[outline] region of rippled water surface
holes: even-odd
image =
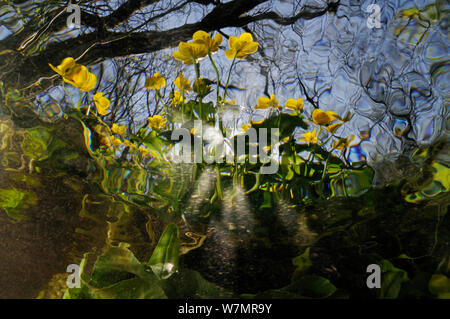
[[[74,110],[73,104],[85,105],[87,97],[53,79],[51,86],[45,81],[53,75],[48,67],[33,79],[13,68],[28,64],[35,71],[31,60],[53,44],[94,31],[90,28],[68,30],[64,26],[37,42],[22,36],[27,31],[25,15],[31,14],[39,25],[45,27],[46,21],[40,21],[41,1],[8,1],[0,4],[0,81],[2,93],[0,126],[0,298],[63,297],[67,265],[86,261],[90,268],[103,253],[103,263],[126,259],[128,275],[120,279],[143,279],[143,297],[153,287],[137,269],[149,261],[168,224],[176,224],[179,237],[180,270],[163,289],[164,293],[152,291],[152,297],[302,297],[306,290],[295,290],[300,281],[306,286],[317,276],[328,279],[337,289],[328,295],[311,295],[315,297],[380,297],[365,287],[366,266],[381,260],[395,264],[388,272],[404,271],[409,279],[403,281],[401,298],[433,298],[427,286],[432,274],[450,275],[448,211],[450,185],[449,162],[449,2],[444,0],[434,1],[362,1],[342,0],[333,4],[333,9],[312,19],[300,19],[285,25],[269,19],[249,24],[246,28],[260,44],[259,52],[237,63],[231,78],[230,100],[236,101],[218,111],[225,127],[232,129],[269,117],[269,110],[254,110],[259,96],[275,94],[283,105],[288,98],[304,97],[304,115],[309,117],[314,109],[333,110],[342,117],[353,116],[339,132],[339,136],[356,136],[338,163],[329,161],[335,149],[331,140],[323,144],[324,151],[311,160],[311,170],[291,156],[280,159],[282,176],[260,181],[257,173],[245,171],[245,177],[214,165],[176,164],[166,155],[155,155],[161,165],[134,161],[130,154],[99,155],[103,140],[113,122],[127,125],[127,129],[136,133],[147,120],[149,102],[158,98],[142,89],[146,76],[160,70],[171,84],[181,69],[188,76],[195,77],[192,67],[174,64],[171,47],[148,54],[89,62],[90,69],[99,78],[98,87],[108,93],[115,111],[98,122]],[[280,18],[294,16],[303,10],[320,13],[334,2],[314,0],[273,0],[262,4],[247,14],[274,11]],[[156,26],[149,23],[149,30],[167,30],[193,22],[204,16],[213,6],[200,9],[194,3],[189,11],[173,11]],[[380,25],[370,29],[371,12],[366,9],[374,3],[380,7]],[[225,75],[231,63],[222,54],[215,56],[219,72]],[[201,67],[205,78],[215,79],[214,69],[204,62]],[[291,140],[299,140],[306,129],[297,126]],[[242,28],[223,28],[226,35],[240,35]],[[64,57],[80,53],[74,46],[65,48]],[[115,32],[140,25],[132,20],[129,25],[114,27]],[[141,10],[142,17],[158,12],[154,7]],[[102,290],[103,297],[119,297],[110,291]],[[121,113],[121,105],[132,105],[131,111]],[[62,8],[45,7],[55,16]],[[46,63],[59,64],[52,56],[46,56]],[[330,176],[321,173],[323,160]],[[329,134],[321,129],[321,141]],[[188,287],[180,293],[176,286]],[[129,71],[144,69],[144,74]],[[40,78],[39,86],[32,85]]]

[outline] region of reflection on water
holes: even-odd
[[[69,93],[60,87],[39,94],[29,107],[24,106],[18,92],[9,93],[9,101],[1,101],[0,134],[0,275],[0,297],[36,297],[48,282],[61,282],[67,265],[80,262],[84,254],[101,255],[107,246],[118,246],[126,242],[139,261],[148,260],[167,224],[176,223],[180,229],[182,262],[187,267],[200,271],[203,277],[237,293],[255,293],[288,285],[295,269],[291,259],[313,244],[311,258],[315,263],[317,273],[342,284],[349,278],[364,277],[364,270],[347,267],[355,260],[368,264],[387,252],[385,258],[397,258],[401,253],[418,259],[417,264],[430,272],[448,251],[448,220],[443,219],[447,210],[450,185],[448,145],[448,16],[449,6],[447,1],[376,1],[381,8],[381,28],[368,29],[365,8],[373,1],[341,1],[336,13],[309,20],[299,20],[288,28],[266,21],[252,30],[264,45],[264,55],[250,63],[241,62],[232,83],[245,83],[247,89],[232,92],[239,105],[224,109],[224,123],[236,128],[236,123],[262,118],[260,113],[237,113],[254,105],[266,86],[278,96],[289,97],[305,96],[305,111],[308,115],[315,105],[345,115],[349,110],[355,115],[341,136],[354,134],[356,138],[344,155],[349,165],[344,169],[331,162],[327,168],[330,176],[316,176],[315,168],[305,172],[295,160],[287,169],[291,173],[316,178],[310,186],[305,180],[291,186],[284,179],[258,186],[258,177],[239,180],[229,171],[220,171],[207,167],[201,170],[196,165],[165,163],[159,167],[144,167],[138,164],[99,156],[97,151],[108,129],[105,125],[88,123],[69,115]],[[41,1],[26,1],[0,6],[0,59],[6,42],[24,29],[23,14],[37,9]],[[281,15],[291,14],[290,1],[273,1],[273,8]],[[50,41],[60,41],[75,35],[63,28]],[[27,54],[38,53],[41,44],[27,47]],[[96,69],[112,70],[106,61]],[[224,182],[225,190],[221,195],[216,184]],[[253,185],[264,192],[245,192]],[[303,1],[309,4],[324,5],[319,1]],[[104,84],[110,80],[105,74]]]

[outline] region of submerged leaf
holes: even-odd
[[[152,269],[155,274],[161,279],[165,279],[169,278],[172,274],[176,272],[178,268],[180,246],[179,231],[177,224],[169,224],[166,228],[158,242],[148,263]]]

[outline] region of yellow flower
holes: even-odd
[[[108,98],[104,97],[102,92],[97,92],[93,97],[94,102],[97,109],[98,113],[102,115],[106,115],[107,113],[107,109],[109,108],[110,104],[110,102]]]
[[[84,66],[76,63],[74,59],[70,57],[63,59],[61,64],[55,67],[51,64],[48,65],[56,72],[63,77],[64,81],[81,90],[87,92],[91,91],[95,86],[97,82],[97,78],[95,74],[89,72],[87,68]]]
[[[133,143],[126,139],[124,139],[123,144],[130,148],[137,148],[137,145],[134,143]]]
[[[334,121],[335,120],[340,118],[338,114],[332,111],[325,111],[325,112],[319,109],[315,109],[312,114],[313,121],[315,124],[322,125],[327,125]]]
[[[193,91],[200,95],[207,95],[211,90],[211,86],[209,85],[207,85],[206,80],[200,77],[199,79],[194,82],[193,87]]]
[[[70,74],[73,69],[76,65],[74,58],[70,57],[66,57],[61,63],[61,64],[56,67],[55,67],[51,64],[48,65],[53,69],[53,70],[59,74],[64,77],[65,76],[68,74]]]
[[[326,130],[331,133],[334,134],[337,129],[344,124],[342,123],[336,123],[326,126]]]
[[[113,137],[115,136],[110,136],[110,138],[111,144],[118,147],[118,146],[123,145],[123,142],[118,138]]]
[[[253,41],[253,36],[249,33],[243,33],[239,38],[232,35],[229,39],[229,49],[225,51],[225,54],[228,59],[233,59],[235,58],[240,59],[244,59],[248,55],[256,52],[258,48],[258,43]]]
[[[166,126],[167,119],[166,118],[162,118],[160,115],[156,115],[152,117],[147,118],[149,119],[148,120],[150,128],[158,130],[160,130]]]
[[[275,95],[273,93],[270,98],[264,97],[260,97],[256,106],[255,105],[255,109],[265,109],[271,107],[276,108],[280,108],[278,100],[275,99]]]
[[[289,109],[299,112],[297,111],[302,111],[304,104],[303,99],[301,98],[297,99],[288,99],[285,106],[288,110]]]
[[[95,87],[97,83],[97,79],[96,75],[88,71],[86,67],[84,66],[80,66],[79,70],[73,74],[72,79],[73,83],[70,83],[81,90],[85,92],[88,92],[95,88]]]
[[[126,127],[125,125],[119,126],[118,125],[114,123],[111,128],[112,132],[116,134],[123,135],[126,133]]]
[[[150,155],[150,151],[148,149],[141,146],[138,147],[140,148],[138,148],[142,156],[145,157]]]
[[[182,93],[189,91],[192,91],[189,80],[183,76],[182,72],[179,72],[179,74],[177,78],[175,79],[174,83],[177,87]]]
[[[193,39],[194,43],[202,44],[205,48],[211,52],[216,52],[221,44],[223,39],[221,34],[219,33],[216,34],[212,40],[210,36],[207,32],[200,30],[196,32],[195,32],[193,36]]]
[[[174,105],[179,105],[183,103],[184,102],[184,98],[183,98],[181,93],[179,91],[175,91],[173,95],[172,101]]]
[[[259,125],[263,123],[264,121],[264,119],[259,121],[255,121],[251,120],[250,122],[250,125]]]
[[[251,124],[244,124],[243,126],[242,124],[242,129],[244,132],[248,130],[250,127],[251,129]]]
[[[224,100],[220,100],[220,103],[232,105],[236,105],[236,101],[237,100],[233,99],[230,101],[223,99]]]
[[[317,143],[318,141],[318,139],[316,133],[316,129],[315,129],[311,132],[307,132],[303,134],[303,138],[300,139],[300,141],[305,141],[309,143]]]
[[[186,64],[191,64],[195,63],[201,58],[206,56],[207,54],[207,48],[201,43],[192,43],[180,42],[178,47],[178,51],[173,52],[173,54],[174,58]]]
[[[156,72],[153,76],[148,78],[145,83],[145,87],[149,90],[151,89],[158,90],[165,86],[165,81],[164,77],[161,76],[159,72]]]
[[[280,140],[280,143],[284,143],[289,141],[290,137],[288,136]]]
[[[336,141],[333,142],[332,147],[334,148],[343,150],[349,147],[351,142],[356,138],[354,137],[356,136],[352,135],[349,137],[345,138],[341,138]]]

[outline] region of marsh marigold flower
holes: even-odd
[[[149,127],[153,129],[160,130],[166,126],[167,119],[165,118],[163,118],[159,115],[155,115],[152,117],[148,117]]]
[[[173,52],[174,59],[181,61],[186,64],[190,64],[197,63],[198,59],[202,58],[206,56],[208,51],[205,45],[201,43],[192,43],[180,42],[178,47],[178,51]]]
[[[110,141],[112,145],[117,147],[121,145],[123,145],[123,143],[120,139],[113,136],[110,136]]]
[[[149,150],[148,149],[141,146],[138,147],[140,148],[138,148],[142,156],[142,157],[146,157],[150,155],[151,155]]]
[[[251,128],[251,124],[243,124],[242,126],[242,130],[245,132],[246,131],[250,128]]]
[[[304,103],[302,98],[298,98],[300,99],[288,99],[286,102],[285,106],[288,110],[289,109],[293,110],[297,112],[302,111],[303,107],[304,107]]]
[[[110,104],[110,102],[108,98],[104,97],[102,92],[97,92],[93,97],[94,102],[97,109],[98,113],[102,115],[106,115],[107,113],[107,109],[109,108]]]
[[[135,148],[136,150],[137,146],[135,143],[134,143],[126,139],[124,139],[123,144],[131,149],[131,148]]]
[[[179,72],[179,74],[177,78],[175,79],[174,83],[181,92],[184,93],[188,91],[192,91],[192,88],[188,79],[183,76],[182,72]]]
[[[151,89],[158,90],[165,86],[165,79],[161,75],[159,72],[155,72],[153,76],[148,78],[145,83],[145,87],[149,90]]]
[[[326,130],[331,133],[334,134],[339,127],[343,125],[343,123],[333,123],[335,124],[331,124],[327,126],[326,125]]]
[[[194,82],[193,87],[193,91],[198,94],[200,95],[204,95],[208,94],[211,90],[211,86],[209,84],[208,86],[208,81],[200,77],[199,79]]]
[[[207,32],[200,30],[196,32],[195,32],[193,36],[193,39],[194,43],[200,44],[204,46],[209,52],[214,52],[218,51],[218,49],[223,40],[222,35],[218,32],[212,39],[210,36]]]
[[[270,107],[276,108],[280,108],[278,100],[277,101],[274,94],[272,94],[270,98],[264,97],[260,97],[256,106],[255,105],[255,109],[266,109]]]
[[[335,120],[340,118],[338,114],[333,111],[325,111],[325,112],[319,109],[314,109],[312,116],[313,122],[318,125],[328,125]]]
[[[229,39],[229,49],[225,51],[225,54],[228,59],[233,59],[235,58],[240,59],[244,59],[248,55],[256,52],[258,48],[258,43],[254,41],[252,35],[249,33],[242,33],[239,38],[232,35]]]
[[[88,71],[88,69],[84,66],[76,63],[72,57],[68,57],[63,60],[61,64],[55,67],[51,64],[48,65],[57,73],[62,76],[64,81],[81,90],[87,92],[91,91],[95,86],[97,82],[97,78],[96,75]]]
[[[349,147],[351,142],[356,138],[354,137],[356,136],[352,135],[349,137],[345,138],[341,138],[333,142],[332,147],[337,149],[344,150]]]
[[[125,125],[119,126],[115,123],[114,123],[111,128],[111,131],[116,134],[123,135],[126,133],[126,127]]]
[[[316,143],[318,142],[318,138],[316,134],[316,129],[315,129],[311,132],[306,132],[303,134],[303,138],[300,139],[300,141],[305,141],[309,143]]]
[[[179,105],[183,103],[184,102],[184,98],[183,98],[181,93],[179,91],[175,91],[173,95],[172,102],[175,105]]]

